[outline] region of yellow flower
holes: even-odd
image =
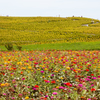
[[[74,90],[77,90],[77,88],[74,88]]]
[[[77,69],[75,70],[80,71],[82,69]]]
[[[29,56],[26,57],[29,58]]]
[[[49,76],[48,76],[49,78],[51,77]]]
[[[70,67],[66,67],[66,69],[70,69]]]
[[[41,76],[44,78],[45,78],[45,76]]]
[[[36,69],[39,70],[41,69]]]
[[[44,70],[48,70],[46,67]]]
[[[29,73],[30,73],[30,71],[26,71]]]
[[[41,66],[44,67],[46,65]]]
[[[9,83],[5,83],[5,86],[9,86]]]
[[[41,67],[42,67],[42,65],[38,65]]]
[[[27,97],[26,95],[25,99],[29,99],[28,95]]]
[[[3,82],[1,85],[2,87],[6,85],[4,84]]]
[[[96,66],[93,66],[93,68],[96,68]]]
[[[57,70],[60,71],[60,69]]]
[[[59,88],[59,86],[56,86],[56,88]]]
[[[7,61],[3,61],[6,63],[7,63]]]
[[[78,73],[78,71],[74,71],[77,73]]]
[[[54,72],[58,73],[58,71],[56,69]]]
[[[10,75],[13,76],[13,74]]]
[[[59,80],[55,80],[58,82],[59,82]]]
[[[61,60],[61,58],[58,59]]]
[[[45,60],[49,58],[45,57],[44,60],[45,58]]]
[[[21,67],[21,69],[25,70],[26,68],[25,67]]]
[[[65,79],[62,77],[60,77],[60,79]]]
[[[32,69],[31,65],[30,67],[29,65],[28,69]]]
[[[65,72],[65,70],[62,71]]]

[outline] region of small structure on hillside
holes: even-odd
[[[94,21],[92,19],[91,24],[94,24]]]
[[[87,26],[88,27],[90,25],[86,24],[81,25],[83,26]]]

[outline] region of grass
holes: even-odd
[[[36,44],[24,45],[20,45],[22,46],[22,50],[49,50],[47,49],[52,50],[100,50],[100,41],[96,41],[98,42],[84,42],[70,43],[60,43],[46,44]],[[4,51],[8,50],[6,49],[5,46],[0,46],[0,49]],[[16,45],[14,45],[14,50],[17,50]]]

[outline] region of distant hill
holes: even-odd
[[[82,17],[68,17],[64,18],[58,17],[2,17],[1,15],[0,20],[0,44],[7,43],[7,42],[11,42],[15,44],[36,44],[49,43],[53,43],[70,42],[80,42],[84,41],[88,42],[93,41],[100,41],[100,21],[95,19],[86,18]]]

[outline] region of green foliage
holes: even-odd
[[[6,43],[5,45],[6,49],[10,51],[13,50],[13,44],[9,42],[10,43]]]
[[[52,43],[57,43],[74,42],[81,42],[85,41],[86,42],[95,41],[99,41],[100,37],[100,21],[98,20],[88,18],[78,17],[69,17],[65,18],[55,17],[0,17],[0,44],[5,43],[3,42],[8,42],[8,41],[13,43],[14,44],[18,43],[19,44],[35,44]],[[88,24],[88,26],[84,26],[84,24]]]

